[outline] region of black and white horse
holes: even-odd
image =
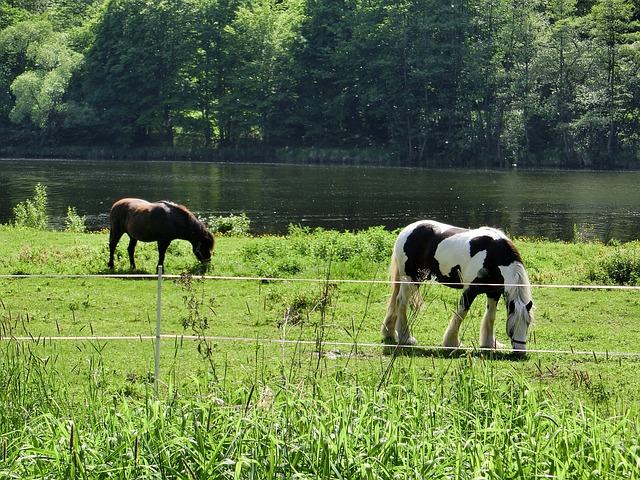
[[[394,284],[381,332],[385,342],[403,345],[414,345],[418,342],[411,334],[407,320],[408,304],[416,294],[420,283],[432,279],[452,287],[463,289],[462,297],[444,335],[443,343],[445,347],[456,348],[460,346],[459,328],[476,296],[486,293],[487,299],[486,311],[481,323],[479,344],[480,348],[504,348],[494,336],[494,325],[497,303],[503,294],[507,308],[506,332],[510,339],[514,351],[525,352],[528,329],[533,319],[533,304],[529,279],[519,253],[513,244],[502,231],[492,228],[464,229],[433,221],[423,220],[404,227],[396,240],[391,260],[390,273]]]

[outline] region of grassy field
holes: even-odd
[[[533,284],[536,309],[529,346],[535,350],[519,361],[502,352],[465,351],[451,356],[437,349],[459,292],[435,284],[422,287],[426,305],[412,316],[414,334],[422,347],[409,353],[387,352],[380,343],[379,332],[389,292],[386,267],[395,235],[380,228],[354,233],[292,228],[285,237],[218,237],[210,276],[230,278],[202,278],[188,243],[174,241],[167,254],[162,292],[162,334],[173,335],[162,340],[160,386],[157,399],[154,390],[154,337],[158,286],[156,279],[130,275],[124,240],[119,248],[114,272],[106,270],[108,234],[76,234],[0,226],[0,427],[0,478],[637,478],[640,474],[640,322],[639,290],[575,288],[590,285],[639,285],[640,247],[636,244],[561,243],[530,239],[516,239]],[[477,301],[463,326],[462,341],[468,348],[476,345],[484,302]],[[156,245],[139,244],[136,259],[140,274],[155,272]],[[496,332],[504,342],[504,310],[500,308]]]

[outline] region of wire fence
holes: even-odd
[[[204,275],[193,275],[194,278],[205,280],[231,280],[235,281],[286,282],[316,283],[355,284],[374,284],[417,283],[376,279],[348,279],[314,278],[267,277],[253,276],[226,276]],[[131,279],[158,279],[158,274],[0,274],[0,278],[108,278]],[[640,286],[624,285],[594,285],[572,284],[528,284],[533,288],[588,290],[631,290],[640,291]],[[454,287],[466,287],[471,283],[437,282],[438,285]],[[473,283],[479,286],[525,286],[522,284],[513,284]],[[162,274],[162,279],[181,279],[184,275],[168,274]]]
[[[289,345],[318,345],[316,340],[298,340],[228,336],[186,335],[173,334],[169,335],[161,334],[162,312],[162,279],[182,279],[184,275],[163,274],[160,266],[158,274],[36,274],[32,275],[22,274],[15,275],[1,274],[0,279],[41,278],[75,278],[158,279],[156,335],[108,336],[91,335],[85,336],[50,336],[43,340],[48,342],[61,341],[90,341],[155,340],[156,373],[155,375],[156,383],[159,376],[160,348],[161,340],[202,340],[220,342],[238,342]],[[194,275],[191,277],[203,280],[220,281],[283,282],[347,284],[378,284],[413,283],[415,282],[396,282],[388,280],[368,279],[290,278],[283,277],[279,278],[252,276],[242,277],[234,276]],[[534,349],[527,349],[527,354],[548,354],[602,357],[640,357],[640,352],[628,351],[603,351],[568,349]],[[640,291],[640,286],[559,284],[531,284],[530,288],[539,289],[608,290]],[[454,348],[437,345],[409,345],[396,347],[405,350],[418,350],[438,352],[456,351],[489,352],[496,350],[471,346]],[[373,348],[380,347],[381,343],[341,342],[324,339],[323,345],[336,347],[368,347]],[[0,336],[0,341],[21,341],[38,340],[30,336]],[[437,284],[453,287],[465,287],[466,283],[441,283]],[[504,284],[482,284],[488,286],[501,286]]]

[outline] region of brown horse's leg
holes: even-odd
[[[128,247],[128,251],[130,262],[130,266],[131,270],[136,268],[134,259],[134,255],[137,242],[137,240],[131,237],[130,236],[130,241]]]
[[[159,253],[158,262],[158,266],[163,265],[164,265],[164,260],[166,252],[171,241],[162,240],[158,240],[157,245],[158,243],[158,255]]]
[[[124,232],[118,232],[112,227],[110,231],[109,247],[110,251],[110,255],[108,264],[108,268],[113,269],[114,267],[114,256],[116,248]]]

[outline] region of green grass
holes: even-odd
[[[53,277],[37,275],[129,274],[125,240],[118,250],[115,273],[106,269],[108,235],[37,231],[0,225],[0,275],[24,274],[28,277],[0,277],[0,478],[636,478],[640,473],[639,419],[640,349],[640,298],[637,291],[535,288],[536,319],[531,331],[531,349],[629,353],[625,355],[533,353],[518,362],[507,355],[471,351],[450,357],[428,347],[407,355],[385,354],[378,335],[390,288],[384,284],[338,282],[351,279],[386,279],[388,256],[395,235],[380,229],[351,233],[293,228],[286,237],[218,237],[210,276],[268,277],[273,280],[204,280],[193,274],[199,268],[187,242],[174,242],[166,255],[167,274],[185,274],[182,278],[164,278],[162,296],[162,331],[179,337],[163,340],[159,397],[153,390],[154,340],[140,337],[155,335],[157,283],[154,279],[89,277]],[[520,239],[516,240],[534,284],[561,285],[612,283],[621,264],[633,267],[632,244],[617,246]],[[424,287],[425,307],[412,317],[414,333],[422,345],[438,345],[459,293],[436,284]],[[463,327],[463,343],[472,347],[477,341],[483,302],[477,301]],[[154,273],[157,257],[155,245],[139,244],[136,257],[140,272]],[[499,312],[497,335],[504,341],[504,311]],[[132,336],[138,339],[103,341],[102,336]],[[91,340],[55,340],[71,336],[89,336]],[[201,335],[196,340],[179,335]]]

